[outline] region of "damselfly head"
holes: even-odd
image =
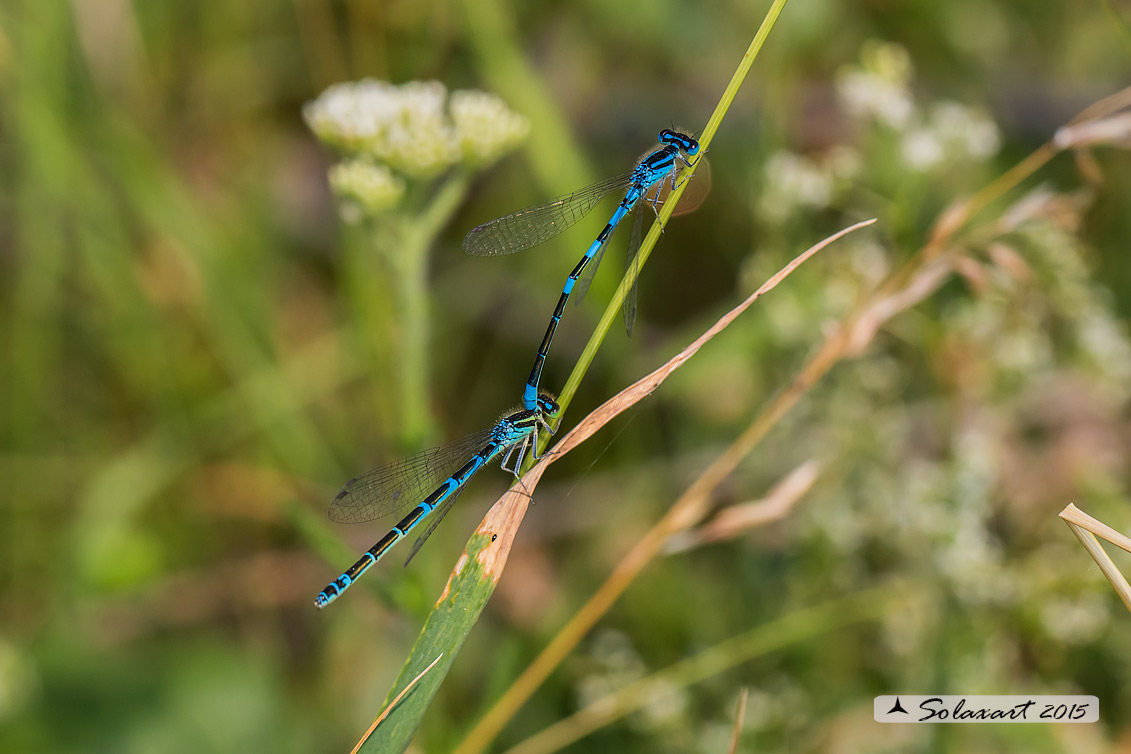
[[[672,129],[664,129],[659,132],[658,139],[661,143],[675,145],[681,150],[690,156],[693,156],[699,152],[699,144],[697,140],[688,134]]]
[[[560,406],[553,397],[545,393],[539,393],[537,400],[537,405],[539,410],[548,417],[555,418],[559,415],[561,410]]]

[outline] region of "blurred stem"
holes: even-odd
[[[596,180],[575,142],[575,135],[569,127],[560,102],[553,97],[553,89],[539,70],[533,66],[525,49],[523,36],[516,27],[514,9],[511,3],[500,0],[462,0],[463,13],[460,19],[466,26],[462,39],[475,56],[482,76],[514,109],[530,118],[532,129],[524,150],[526,159],[541,183],[552,194],[561,186],[585,186]]]
[[[468,172],[460,170],[448,177],[421,212],[403,217],[373,231],[375,248],[387,258],[395,280],[400,324],[397,372],[399,384],[401,423],[400,442],[407,447],[417,447],[432,434],[432,420],[429,408],[429,335],[428,268],[429,252],[435,240],[465,196],[469,180]]]
[[[380,78],[389,78],[387,23],[387,14],[383,13],[380,5],[362,0],[347,0],[346,7],[351,65],[351,72],[354,77],[369,76],[376,76]]]
[[[384,234],[377,230],[378,244],[384,246],[397,289],[399,331],[396,340],[399,344],[396,373],[399,382],[401,425],[399,439],[404,447],[414,447],[426,439],[430,430],[428,406],[428,368],[429,310],[426,291],[428,239],[420,234],[411,233],[395,234],[398,244],[386,245],[380,240]]]
[[[1121,14],[1119,10],[1115,5],[1112,0],[1101,0],[1101,4],[1118,31],[1121,40],[1128,53],[1131,54],[1131,28]]]
[[[342,52],[343,46],[336,31],[332,10],[328,4],[298,0],[293,0],[297,23],[296,27],[306,62],[306,70],[310,71],[313,88],[321,90],[335,82],[349,79],[349,67]]]

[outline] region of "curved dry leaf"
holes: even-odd
[[[859,356],[872,340],[880,327],[897,314],[921,302],[940,287],[952,271],[952,262],[945,256],[928,262],[916,271],[910,281],[896,292],[882,297],[869,304],[856,319],[847,325],[850,329],[846,344],[845,353],[850,356]]]
[[[688,550],[706,544],[736,538],[753,529],[784,518],[798,501],[807,493],[819,476],[821,464],[811,458],[793,470],[769,490],[761,499],[732,505],[719,510],[711,520],[694,530],[675,533],[668,541],[664,551],[669,555]]]
[[[1095,145],[1106,145],[1124,148],[1131,147],[1131,112],[1123,112],[1113,115],[1077,124],[1066,125],[1058,129],[1054,137],[1054,144],[1061,149],[1069,149]]]

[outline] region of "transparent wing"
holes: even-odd
[[[450,510],[455,501],[463,491],[463,486],[449,496],[438,508],[433,511],[429,517],[431,519],[426,529],[417,539],[412,546],[404,562],[405,567],[408,565]]]
[[[488,443],[492,430],[488,429],[468,436],[439,447],[429,449],[363,473],[347,482],[329,506],[328,515],[331,520],[341,523],[360,523],[376,519],[395,512],[407,512],[435,489]]]
[[[586,268],[576,282],[572,295],[574,306],[579,305],[584,298],[592,283],[597,269],[601,262],[612,235],[612,233],[598,249],[594,256],[587,265]]]
[[[632,174],[627,173],[553,199],[543,204],[522,209],[473,228],[465,237],[462,244],[464,251],[472,255],[493,256],[515,253],[545,242],[574,224],[590,211],[606,196],[619,189],[625,189],[631,184]]]
[[[607,236],[603,244],[598,249],[575,285],[574,292],[574,304],[579,305],[584,298],[591,285],[597,270],[602,260],[606,250],[612,237],[615,234],[615,230]],[[641,200],[638,198],[630,212],[636,210]]]
[[[645,205],[654,211],[663,206],[667,197],[671,192],[671,181],[669,176],[658,182],[645,193],[634,209],[633,227],[626,255],[626,275],[631,275],[632,284],[624,299],[622,306],[622,313],[627,335],[631,337],[633,332],[638,302],[639,250],[643,239],[642,224]],[[705,161],[696,172],[695,179],[684,193],[682,202],[676,209],[672,216],[678,216],[695,211],[702,204],[710,190],[710,163]]]
[[[694,212],[705,202],[711,190],[711,163],[702,155],[695,163],[697,165],[695,174],[690,178],[691,182],[685,190],[679,204],[672,216],[680,216]]]
[[[637,308],[637,286],[639,271],[638,254],[642,240],[642,224],[644,213],[641,205],[645,202],[639,201],[634,211],[633,227],[626,255],[626,276],[630,276],[631,284],[622,303],[622,313],[627,335],[631,337],[634,329],[634,325]]]

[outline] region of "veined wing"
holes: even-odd
[[[671,192],[670,174],[654,184],[637,202],[633,210],[633,226],[626,254],[626,276],[630,276],[632,283],[623,301],[622,313],[627,335],[631,338],[637,312],[639,261],[639,252],[643,238],[643,229],[642,222],[646,207],[654,211],[663,206],[667,197]],[[673,211],[673,216],[678,216],[695,211],[702,204],[710,190],[710,163],[700,156],[699,161],[704,162],[699,167],[690,186],[685,190],[681,204]]]
[[[494,256],[515,253],[545,242],[577,222],[590,211],[606,196],[619,189],[626,189],[631,183],[633,173],[627,173],[553,199],[543,204],[522,209],[473,228],[463,239],[463,249],[469,254],[481,256]]]
[[[445,445],[425,450],[363,473],[347,482],[329,506],[328,515],[331,520],[341,523],[360,523],[376,519],[395,512],[406,512],[419,503],[488,443],[493,430],[488,428]]]
[[[626,276],[630,277],[631,284],[622,302],[622,313],[627,335],[631,337],[633,332],[637,309],[637,300],[639,268],[638,256],[642,241],[642,223],[645,210],[643,206],[644,202],[640,200],[634,210],[633,227],[626,255]]]
[[[463,486],[455,491],[431,513],[429,517],[431,520],[426,529],[417,539],[412,546],[403,564],[407,566],[419,551],[424,544],[436,529],[440,523],[450,510],[456,500],[463,491]]]
[[[612,236],[610,235],[598,249],[575,284],[572,295],[573,305],[578,306],[583,301],[594,279],[597,269],[600,265],[604,255]]]

